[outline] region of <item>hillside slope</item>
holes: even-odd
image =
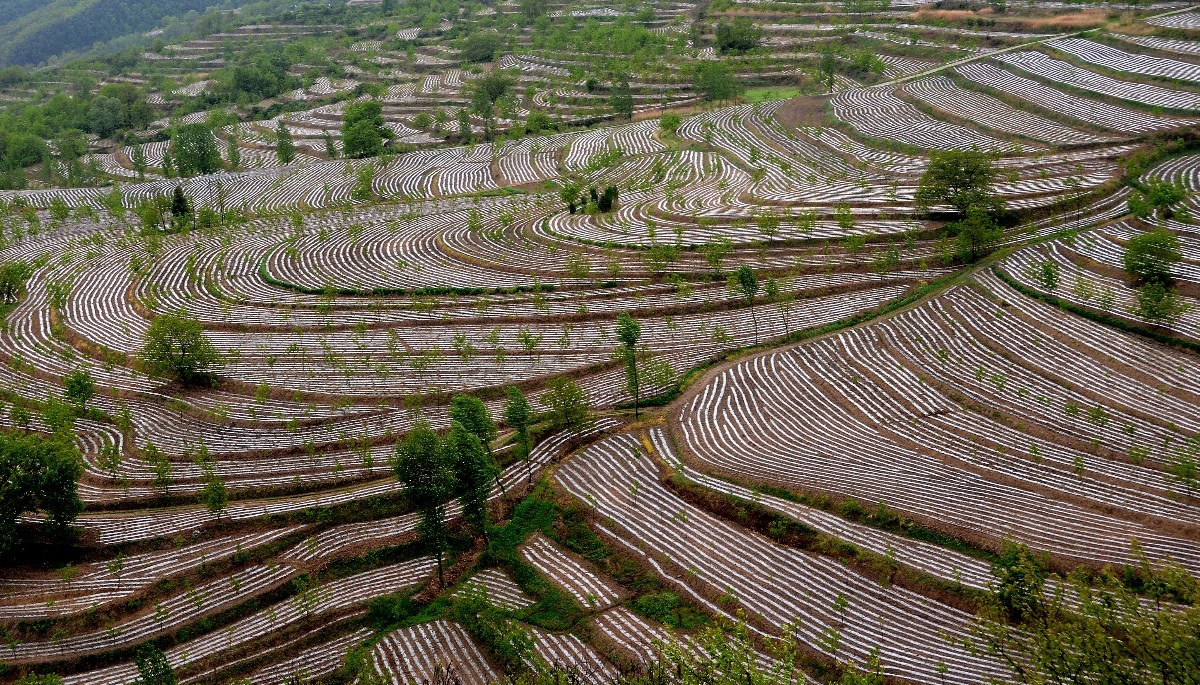
[[[35,64],[62,53],[89,48],[94,44],[128,34],[153,29],[165,17],[224,4],[221,0],[6,0],[0,8],[0,65]]]

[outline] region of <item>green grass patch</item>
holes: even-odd
[[[766,102],[790,99],[802,95],[801,89],[794,87],[761,87],[746,90],[743,96],[748,102],[753,103]]]

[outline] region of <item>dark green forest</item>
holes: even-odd
[[[202,11],[211,7],[243,4],[221,0],[4,0],[0,5],[0,65],[36,64],[63,53],[86,50],[95,45],[127,34],[148,31],[158,26],[164,18],[192,11]]]

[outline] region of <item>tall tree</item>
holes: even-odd
[[[744,88],[741,82],[736,78],[724,63],[713,61],[703,61],[696,66],[693,73],[693,85],[707,101],[722,101],[731,99],[740,95]]]
[[[215,173],[221,169],[222,162],[215,138],[208,126],[202,123],[182,125],[174,131],[171,138],[171,150],[176,172],[183,177]]]
[[[343,154],[347,157],[358,158],[376,156],[382,152],[384,142],[392,133],[386,128],[382,113],[382,106],[378,101],[368,100],[349,105],[343,115]]]
[[[210,470],[206,477],[206,482],[200,496],[201,501],[210,512],[219,520],[227,505],[228,499],[227,487],[222,479]]]
[[[627,119],[632,119],[634,108],[634,101],[629,83],[626,78],[622,78],[622,80],[614,86],[610,96],[610,104],[616,114],[620,117]]]
[[[752,316],[754,336],[754,342],[757,346],[758,340],[758,333],[756,313],[754,307],[755,303],[755,299],[759,291],[759,284],[757,276],[752,268],[748,265],[741,265],[735,273],[735,281],[738,289],[746,300]]]
[[[590,408],[586,392],[573,380],[564,376],[557,376],[547,381],[547,388],[540,398],[540,402],[549,409],[552,426],[557,430],[567,430],[578,433],[590,423]]]
[[[532,484],[532,472],[530,460],[531,452],[529,426],[532,419],[532,409],[525,395],[516,386],[509,386],[506,390],[506,402],[504,408],[504,418],[506,423],[517,432],[517,447],[521,459],[525,462],[527,474],[527,482]]]
[[[241,152],[238,138],[234,135],[230,135],[227,144],[227,162],[229,170],[235,172],[241,170]]]
[[[479,399],[469,395],[459,394],[452,397],[449,413],[451,420],[459,423],[468,431],[477,437],[483,446],[489,459],[495,460],[491,445],[498,435],[497,427],[485,404]],[[503,485],[497,476],[496,484],[503,490]]]
[[[275,133],[276,139],[276,153],[278,161],[282,164],[289,164],[296,159],[296,148],[289,130],[281,119],[277,125]]]
[[[455,491],[455,471],[440,443],[438,436],[426,420],[421,420],[414,427],[404,441],[398,444],[395,465],[396,478],[404,485],[405,495],[419,515],[418,533],[423,543],[429,551],[436,555],[440,583],[445,586],[443,559],[449,543],[449,533],[445,518],[446,503]]]
[[[486,540],[489,536],[489,524],[487,506],[492,484],[498,481],[500,470],[493,459],[487,454],[482,443],[476,435],[457,421],[452,421],[450,430],[445,439],[442,449],[446,454],[445,459],[454,464],[455,476],[459,490],[459,501],[463,508],[465,520]]]
[[[640,381],[638,369],[638,352],[637,347],[641,334],[640,323],[627,312],[622,312],[617,319],[616,332],[619,346],[617,351],[625,366],[627,388],[634,402],[635,418],[640,418],[639,404],[640,400]]]
[[[86,410],[86,405],[95,396],[95,382],[87,368],[79,366],[64,378],[67,399],[75,406],[78,411],[82,412]]]

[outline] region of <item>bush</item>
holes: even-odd
[[[1136,296],[1134,308],[1135,313],[1142,318],[1152,322],[1158,322],[1169,324],[1178,321],[1187,310],[1188,306],[1176,292],[1162,283],[1155,281],[1146,284],[1139,289]]]
[[[659,126],[662,131],[673,134],[678,130],[682,123],[682,119],[680,115],[675,113],[670,113],[661,117]]]

